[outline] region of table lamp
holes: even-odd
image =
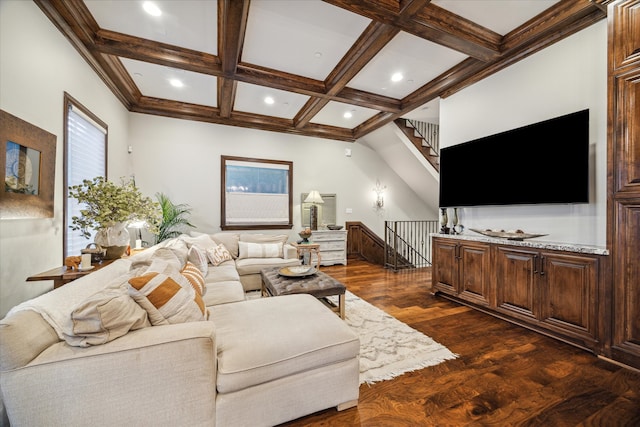
[[[318,229],[318,204],[325,203],[317,190],[312,190],[303,202],[307,203],[311,203],[310,212],[310,227],[313,231]]]

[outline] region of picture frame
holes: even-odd
[[[293,162],[289,161],[228,156],[222,155],[221,160],[221,230],[290,229],[294,226],[292,216],[293,204],[292,188],[293,184]]]
[[[0,219],[45,218],[51,218],[54,214],[54,201],[56,136],[0,109],[0,144],[2,148],[0,155],[0,168],[3,172],[5,184],[3,189],[0,193]]]

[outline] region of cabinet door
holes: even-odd
[[[482,305],[489,305],[491,298],[490,282],[489,278],[490,264],[490,246],[483,244],[475,244],[473,245],[463,244],[458,247],[459,267],[459,274],[458,289],[461,298]]]
[[[586,346],[592,347],[596,340],[597,323],[597,292],[598,260],[592,257],[542,252],[540,262],[541,267],[539,274],[541,294],[540,320],[549,328],[569,336],[583,341]]]
[[[536,285],[538,258],[538,252],[499,246],[496,249],[496,289],[497,309],[515,317],[526,320],[535,320],[538,312],[536,301],[538,301],[538,290]]]
[[[433,261],[432,276],[433,290],[455,295],[457,294],[457,277],[458,273],[457,250],[458,245],[455,241],[434,239],[433,242]]]

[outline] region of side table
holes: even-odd
[[[30,276],[25,280],[29,282],[34,281],[53,280],[55,289],[67,283],[94,272],[106,266],[115,261],[116,260],[104,260],[99,263],[92,263],[93,269],[85,271],[81,271],[69,269],[65,266],[58,267],[53,269]]]
[[[321,257],[320,252],[320,244],[316,243],[301,243],[293,242],[289,243],[296,248],[298,258],[305,253],[309,253],[309,266],[312,262],[312,254],[316,253],[317,261],[317,270],[321,269],[320,268]]]

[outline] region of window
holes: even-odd
[[[292,162],[227,156],[221,156],[221,229],[226,230],[263,229],[292,229],[292,182],[293,166]]]
[[[79,216],[81,207],[76,199],[70,199],[68,195],[69,186],[81,184],[84,179],[91,179],[97,176],[106,176],[107,163],[106,159],[108,130],[107,125],[65,92],[64,105],[65,116],[64,137],[64,188],[63,192],[65,204],[63,250],[64,257],[78,255],[93,239],[88,240],[81,235],[79,231],[74,231],[69,228],[73,216]]]

